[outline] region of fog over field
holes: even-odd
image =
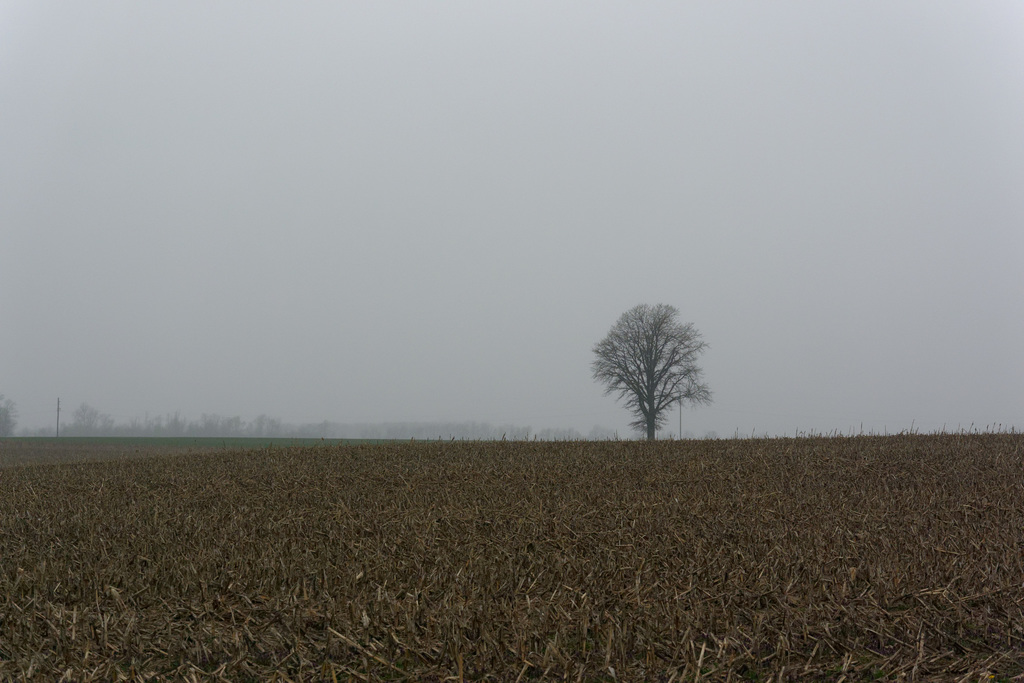
[[[711,346],[700,360],[715,402],[683,413],[683,430],[695,435],[922,429],[1024,425],[1024,5],[1018,2],[696,3],[443,3],[53,2],[0,0],[0,394],[17,403],[20,430],[52,426],[58,396],[67,415],[85,402],[122,423],[155,415],[271,417],[290,423],[472,422],[589,432],[596,424],[627,436],[630,415],[591,378],[592,349],[624,311],[639,303],[674,305]],[[680,429],[674,414],[662,435]]]

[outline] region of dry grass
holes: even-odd
[[[1024,436],[1004,434],[640,443],[426,443],[153,456],[141,459],[0,469],[0,680],[294,680],[663,680],[1010,680],[1024,671]]]

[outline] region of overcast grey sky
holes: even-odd
[[[1017,2],[512,2],[506,3],[0,2],[0,392],[18,403],[22,428],[51,425],[57,396],[69,410],[84,401],[122,421],[148,414],[272,415],[294,422],[478,420],[546,427],[627,429],[629,414],[590,379],[591,348],[625,310],[641,302],[674,304],[711,345],[702,362],[716,403],[684,413],[684,428],[695,433],[841,431],[1024,424],[1024,4]]]

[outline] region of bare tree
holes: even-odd
[[[678,309],[662,304],[651,306],[644,304],[635,307],[623,314],[604,339],[593,347],[596,358],[592,364],[593,378],[606,385],[605,395],[618,394],[635,417],[631,426],[646,434],[648,440],[654,440],[657,430],[667,419],[667,409],[680,403],[711,404],[711,393],[707,385],[701,381],[702,371],[696,364],[697,356],[708,347],[692,323],[678,323]]]
[[[83,402],[73,414],[73,422],[64,430],[68,436],[88,436],[111,435],[115,426],[114,419],[109,415],[101,412],[97,409]]]
[[[15,402],[6,398],[0,393],[0,437],[6,437],[13,436],[17,423],[17,416],[18,412]]]

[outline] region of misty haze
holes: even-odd
[[[1024,680],[1024,3],[1017,1],[697,2],[171,2],[0,0],[0,681],[662,681],[1008,681]]]
[[[709,344],[699,363],[715,400],[666,415],[658,437],[1020,429],[1024,397],[1024,315],[1020,315],[1024,246],[1024,12],[1018,3],[692,4],[333,5],[172,4],[3,2],[0,15],[0,390],[16,409],[15,434],[53,434],[59,397],[66,433],[181,430],[330,435],[373,432],[403,437],[637,437],[628,409],[591,377],[592,350],[622,313],[639,304],[673,305]],[[90,428],[73,417],[83,404],[101,415]]]

